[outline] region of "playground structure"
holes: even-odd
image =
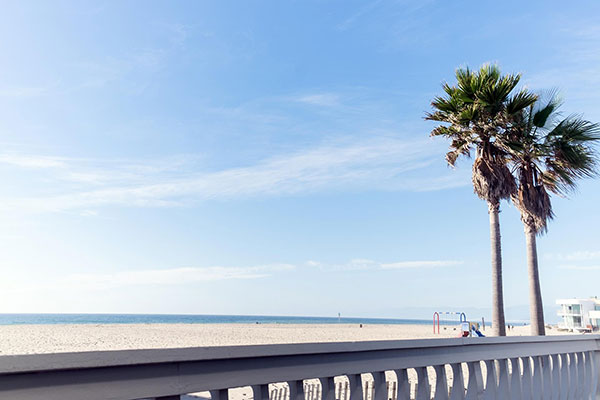
[[[458,315],[459,319],[458,323],[461,329],[460,337],[475,336],[482,337],[486,336],[481,333],[479,323],[472,322],[468,321],[465,312],[459,312],[442,311],[438,312],[434,312],[433,317],[433,334],[440,334],[440,315],[450,315],[454,316]],[[437,326],[437,332],[435,331]]]

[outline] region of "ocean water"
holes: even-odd
[[[33,324],[148,324],[155,323],[216,324],[238,323],[279,324],[400,324],[432,324],[432,320],[406,319],[365,318],[333,317],[268,316],[228,315],[181,315],[167,314],[163,315],[157,314],[0,314],[0,325]],[[442,324],[456,324],[456,322],[446,321],[441,321]]]

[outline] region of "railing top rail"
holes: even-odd
[[[232,346],[181,348],[137,350],[98,351],[86,352],[15,355],[0,356],[0,375],[40,371],[94,368],[187,362],[232,359],[241,359],[263,357],[299,356],[304,355],[342,353],[354,353],[380,351],[413,351],[419,349],[433,350],[437,348],[451,349],[460,346],[467,346],[471,350],[492,348],[496,345],[524,344],[549,346],[561,344],[589,342],[589,347],[600,350],[600,335],[560,335],[558,336],[537,336],[425,339],[385,341],[337,342]]]

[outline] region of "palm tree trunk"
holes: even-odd
[[[502,270],[501,239],[499,221],[499,201],[492,201],[488,203],[490,219],[491,262],[492,266],[492,334],[496,336],[506,336],[506,330],[504,310],[503,297]]]
[[[531,324],[531,335],[545,335],[545,328],[541,290],[539,275],[536,239],[536,233],[534,228],[525,223],[524,225],[525,229],[528,271],[529,285],[530,314]]]

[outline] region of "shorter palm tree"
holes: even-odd
[[[590,177],[594,175],[597,162],[592,144],[599,139],[600,126],[575,115],[560,120],[558,110],[561,104],[555,92],[550,92],[544,100],[540,100],[522,112],[504,143],[516,176],[518,187],[517,192],[510,197],[520,212],[526,236],[527,258],[529,282],[530,312],[533,335],[545,335],[545,330],[537,254],[536,236],[547,232],[547,222],[554,217],[549,193],[564,195],[575,189],[577,178]]]

